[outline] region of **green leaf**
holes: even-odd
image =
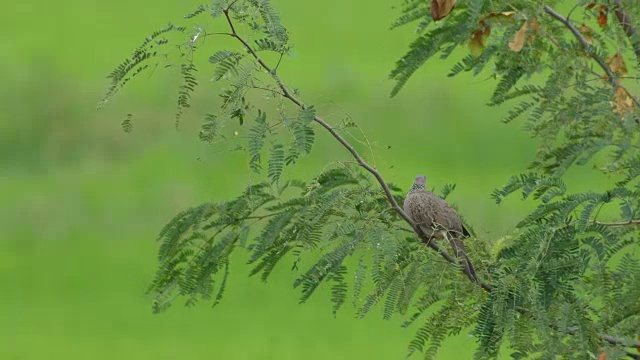
[[[268,171],[268,176],[272,184],[273,183],[277,183],[281,176],[283,171],[284,165],[284,152],[282,144],[274,144],[271,149],[269,160]]]
[[[249,144],[248,149],[250,157],[250,161],[249,165],[252,170],[259,172],[261,168],[261,152],[266,136],[269,131],[269,127],[266,121],[266,114],[259,110],[255,120],[255,124],[249,131],[249,138],[248,140]]]

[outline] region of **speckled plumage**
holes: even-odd
[[[404,211],[421,229],[429,238],[438,240],[447,239],[450,243],[456,256],[463,260],[463,264],[471,275],[475,278],[475,272],[472,265],[466,255],[464,245],[461,239],[469,237],[469,234],[455,210],[444,200],[432,193],[426,190],[426,179],[424,175],[418,175],[412,187],[409,191],[404,202]]]

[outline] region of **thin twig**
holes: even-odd
[[[589,56],[597,62],[600,67],[604,70],[607,76],[609,83],[616,89],[620,88],[624,89],[634,102],[636,106],[640,108],[640,100],[635,96],[628,92],[625,88],[621,86],[610,67],[594,52],[592,47],[575,26],[566,18],[547,5],[544,5],[545,12],[557,20],[563,23],[572,33],[581,44]]]
[[[633,22],[628,13],[624,11],[622,0],[614,0],[614,4],[616,5],[615,11],[616,17],[621,25],[625,34],[629,39],[631,43],[635,53],[637,62],[640,62],[640,38],[637,37],[638,33],[637,29],[633,26]]]
[[[606,334],[599,333],[598,336],[602,339],[613,345],[625,346],[626,347],[634,347],[638,348],[640,346],[640,342],[636,342],[628,344],[623,343],[620,339],[614,337]],[[579,328],[574,326],[567,329],[566,332],[569,334],[573,335],[577,333]],[[640,359],[640,354],[636,354],[629,351],[625,350],[627,356],[636,359]]]
[[[252,219],[261,220],[267,218],[268,218],[286,213],[289,210],[285,210],[285,211],[278,212],[261,215],[247,216],[242,218],[242,220]]]
[[[599,225],[610,226],[619,226],[636,225],[640,225],[640,220],[627,220],[629,221],[609,222],[605,222],[595,221],[595,223]]]

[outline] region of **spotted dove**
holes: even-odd
[[[462,239],[470,236],[456,211],[444,200],[425,189],[426,185],[426,179],[424,175],[417,175],[415,181],[404,200],[404,211],[420,228],[429,239],[434,239],[438,240],[445,239],[451,244],[454,254],[460,259],[468,274],[472,277],[477,280],[474,268],[466,255],[465,248]]]

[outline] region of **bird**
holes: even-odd
[[[403,205],[404,211],[408,216],[424,233],[430,241],[433,239],[440,240],[444,239],[448,241],[453,249],[454,255],[460,259],[468,274],[476,281],[478,281],[475,271],[471,262],[467,256],[465,248],[462,239],[470,237],[470,235],[456,211],[444,200],[432,193],[426,190],[426,177],[423,175],[417,175],[413,184],[408,192]]]

